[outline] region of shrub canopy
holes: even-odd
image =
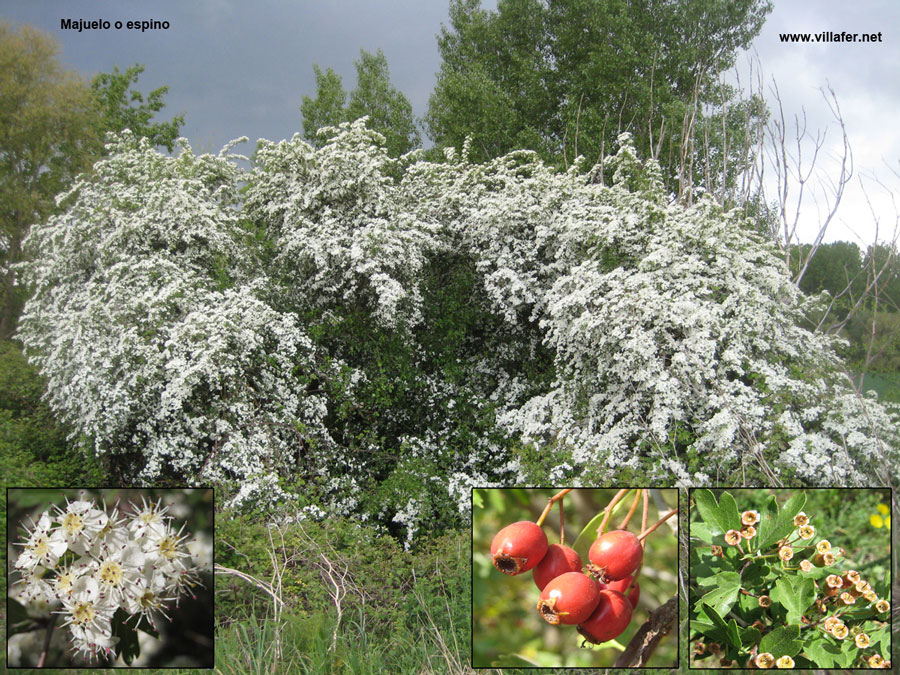
[[[479,165],[451,149],[441,163],[387,156],[383,138],[360,121],[324,131],[326,142],[316,149],[296,135],[291,141],[259,143],[250,171],[226,149],[217,156],[195,155],[185,141],[174,158],[125,133],[114,141],[108,157],[59,197],[64,212],[33,228],[23,269],[33,289],[19,335],[48,382],[49,402],[76,430],[75,442],[108,456],[137,481],[175,480],[228,486],[233,503],[251,506],[290,496],[307,514],[358,513],[406,534],[439,527],[467,514],[471,485],[527,483],[570,484],[639,480],[668,485],[780,479],[833,485],[895,480],[900,415],[873,399],[856,396],[844,378],[830,337],[803,329],[804,301],[772,247],[749,230],[736,212],[726,212],[707,199],[688,209],[666,198],[656,164],[638,160],[627,134],[601,172],[575,167],[561,174],[525,150]]]

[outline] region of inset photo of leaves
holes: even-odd
[[[7,489],[7,667],[182,667],[211,668],[214,663],[214,615],[212,573],[213,489],[11,489]]]
[[[698,489],[690,491],[689,540],[690,668],[790,668],[807,669],[891,668],[891,490],[829,488],[825,489]]]
[[[473,668],[539,667],[543,668],[604,667],[676,667],[678,662],[677,618],[678,614],[678,495],[675,489],[587,489],[473,489]]]

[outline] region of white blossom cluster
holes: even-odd
[[[185,142],[178,158],[161,156],[148,143],[127,134],[110,148],[111,155],[58,199],[67,209],[31,231],[26,244],[35,254],[23,267],[35,291],[22,317],[20,335],[30,357],[47,379],[50,404],[74,427],[73,440],[88,439],[97,454],[139,452],[137,478],[148,484],[168,473],[195,484],[227,478],[241,483],[245,490],[271,496],[298,440],[329,443],[323,423],[327,404],[322,394],[305,392],[305,383],[334,369],[321,363],[296,314],[280,312],[264,300],[266,288],[253,274],[253,263],[236,198],[244,174],[228,156],[195,156]]]
[[[121,609],[131,618],[136,616],[130,630],[146,622],[155,630],[155,612],[169,619],[170,604],[201,582],[186,543],[190,535],[184,532],[184,525],[176,529],[166,507],[142,500],[142,505],[126,516],[120,515],[117,506],[108,513],[105,504],[101,509],[94,500],[80,499],[43,512],[27,531],[26,541],[16,543],[23,548],[13,565],[22,578],[13,586],[13,596],[26,607],[53,611],[62,617],[62,625],[68,628],[72,653],[79,658],[90,662],[102,655],[114,657],[117,642],[112,623],[116,610]]]
[[[26,244],[34,254],[23,270],[36,291],[25,312],[19,337],[47,379],[51,405],[99,452],[139,451],[142,481],[170,472],[192,480],[232,481],[238,504],[290,497],[288,484],[299,474],[327,513],[357,513],[420,530],[434,512],[456,515],[464,507],[465,485],[613,479],[629,472],[660,483],[701,484],[754,468],[811,483],[858,483],[878,472],[897,479],[900,411],[854,393],[844,380],[830,338],[802,328],[804,301],[771,245],[752,234],[741,218],[702,198],[689,209],[666,197],[654,162],[640,163],[626,134],[617,153],[585,174],[580,165],[560,173],[523,151],[478,166],[452,150],[442,162],[388,158],[381,138],[361,121],[325,131],[328,141],[318,150],[300,140],[259,144],[252,171],[244,172],[226,154],[195,156],[185,144],[178,158],[164,157],[128,136],[62,199],[63,213],[34,228]]]
[[[288,287],[285,292],[300,306],[328,306],[334,304],[360,304],[369,309],[380,324],[390,327],[421,322],[421,298],[419,284],[428,253],[437,248],[439,224],[429,219],[421,219],[405,207],[387,172],[398,163],[388,157],[381,135],[356,122],[350,132],[336,134],[323,148],[315,150],[297,134],[292,140],[275,143],[261,141],[254,157],[256,167],[244,198],[248,217],[264,222],[277,250],[269,275],[278,276]]]

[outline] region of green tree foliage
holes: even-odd
[[[304,137],[313,144],[321,144],[316,134],[319,128],[338,125],[346,119],[346,112],[345,107],[347,96],[342,84],[341,77],[330,67],[323,71],[318,64],[314,64],[317,94],[315,99],[304,95],[301,107],[301,114],[303,119]]]
[[[468,135],[472,135],[471,159],[481,162],[519,148],[531,148],[553,163],[564,164],[583,154],[591,165],[611,149],[614,139],[623,131],[631,132],[640,153],[660,159],[666,180],[674,185],[680,169],[708,191],[721,190],[723,174],[732,183],[740,168],[744,136],[730,148],[721,136],[746,128],[746,121],[765,113],[760,100],[737,101],[735,90],[715,84],[718,75],[732,66],[738,49],[746,47],[759,31],[771,4],[763,0],[666,2],[659,0],[500,0],[496,13],[481,9],[479,0],[452,0],[450,8],[450,26],[443,28],[437,40],[443,61],[425,119],[429,135],[441,146],[460,146]],[[732,167],[722,159],[731,155]]]
[[[301,108],[305,138],[316,146],[321,146],[325,140],[317,137],[317,129],[368,116],[368,127],[384,135],[388,152],[392,156],[399,156],[418,147],[421,141],[412,113],[412,107],[406,96],[391,84],[386,57],[380,49],[374,54],[361,49],[360,58],[355,63],[357,74],[357,87],[349,94],[349,103],[339,75],[331,68],[322,71],[318,64],[314,64],[317,92],[316,99],[304,95]]]
[[[0,21],[0,309],[0,338],[8,338],[15,329],[15,322],[25,298],[26,289],[18,285],[13,265],[22,259],[21,242],[30,226],[48,216],[55,208],[54,197],[82,171],[88,168],[102,147],[97,113],[90,88],[73,72],[64,69],[57,59],[58,45],[49,35],[26,25],[17,30],[8,22]]]
[[[149,138],[153,146],[163,146],[171,153],[184,121],[184,114],[178,115],[168,122],[152,122],[154,115],[163,109],[165,105],[162,99],[168,91],[168,87],[164,86],[151,91],[146,97],[138,91],[130,88],[144,71],[145,67],[139,63],[129,67],[123,72],[115,65],[112,73],[100,73],[94,77],[91,87],[102,114],[101,126],[103,130],[119,132],[129,128],[136,136]]]
[[[851,242],[840,241],[820,245],[808,265],[799,283],[800,289],[805,293],[813,295],[826,291],[836,300],[835,309],[842,318],[859,298],[859,294],[865,291],[866,282],[861,251],[857,245]],[[813,246],[804,244],[793,248],[791,252],[791,272],[796,274],[810,253]]]

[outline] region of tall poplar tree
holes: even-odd
[[[301,114],[303,118],[304,137],[314,145],[319,146],[323,143],[317,136],[318,129],[325,126],[335,126],[343,122],[353,121],[364,116],[369,116],[367,126],[385,136],[388,153],[392,156],[398,156],[414,149],[422,143],[412,112],[412,107],[405,95],[391,84],[387,60],[380,48],[375,54],[361,50],[360,57],[355,63],[357,74],[357,87],[348,96],[343,87],[340,76],[330,67],[323,71],[318,64],[314,65],[317,93],[315,98],[304,95],[301,106]]]
[[[522,147],[535,150],[546,160],[559,165],[570,164],[577,154],[585,156],[590,166],[611,149],[619,132],[630,131],[641,155],[660,159],[668,187],[677,187],[677,181],[702,184],[707,190],[718,189],[729,164],[721,160],[722,153],[733,153],[732,173],[739,168],[741,147],[730,147],[720,138],[724,115],[726,132],[765,112],[760,100],[737,101],[735,91],[719,84],[717,76],[732,66],[739,49],[747,47],[760,30],[772,5],[766,0],[499,0],[496,12],[482,9],[480,0],[450,0],[450,22],[437,37],[443,61],[425,119],[428,133],[438,146],[460,146],[470,135],[472,159],[482,161]],[[702,166],[710,158],[716,166],[712,172]],[[680,175],[687,165],[690,176]]]

